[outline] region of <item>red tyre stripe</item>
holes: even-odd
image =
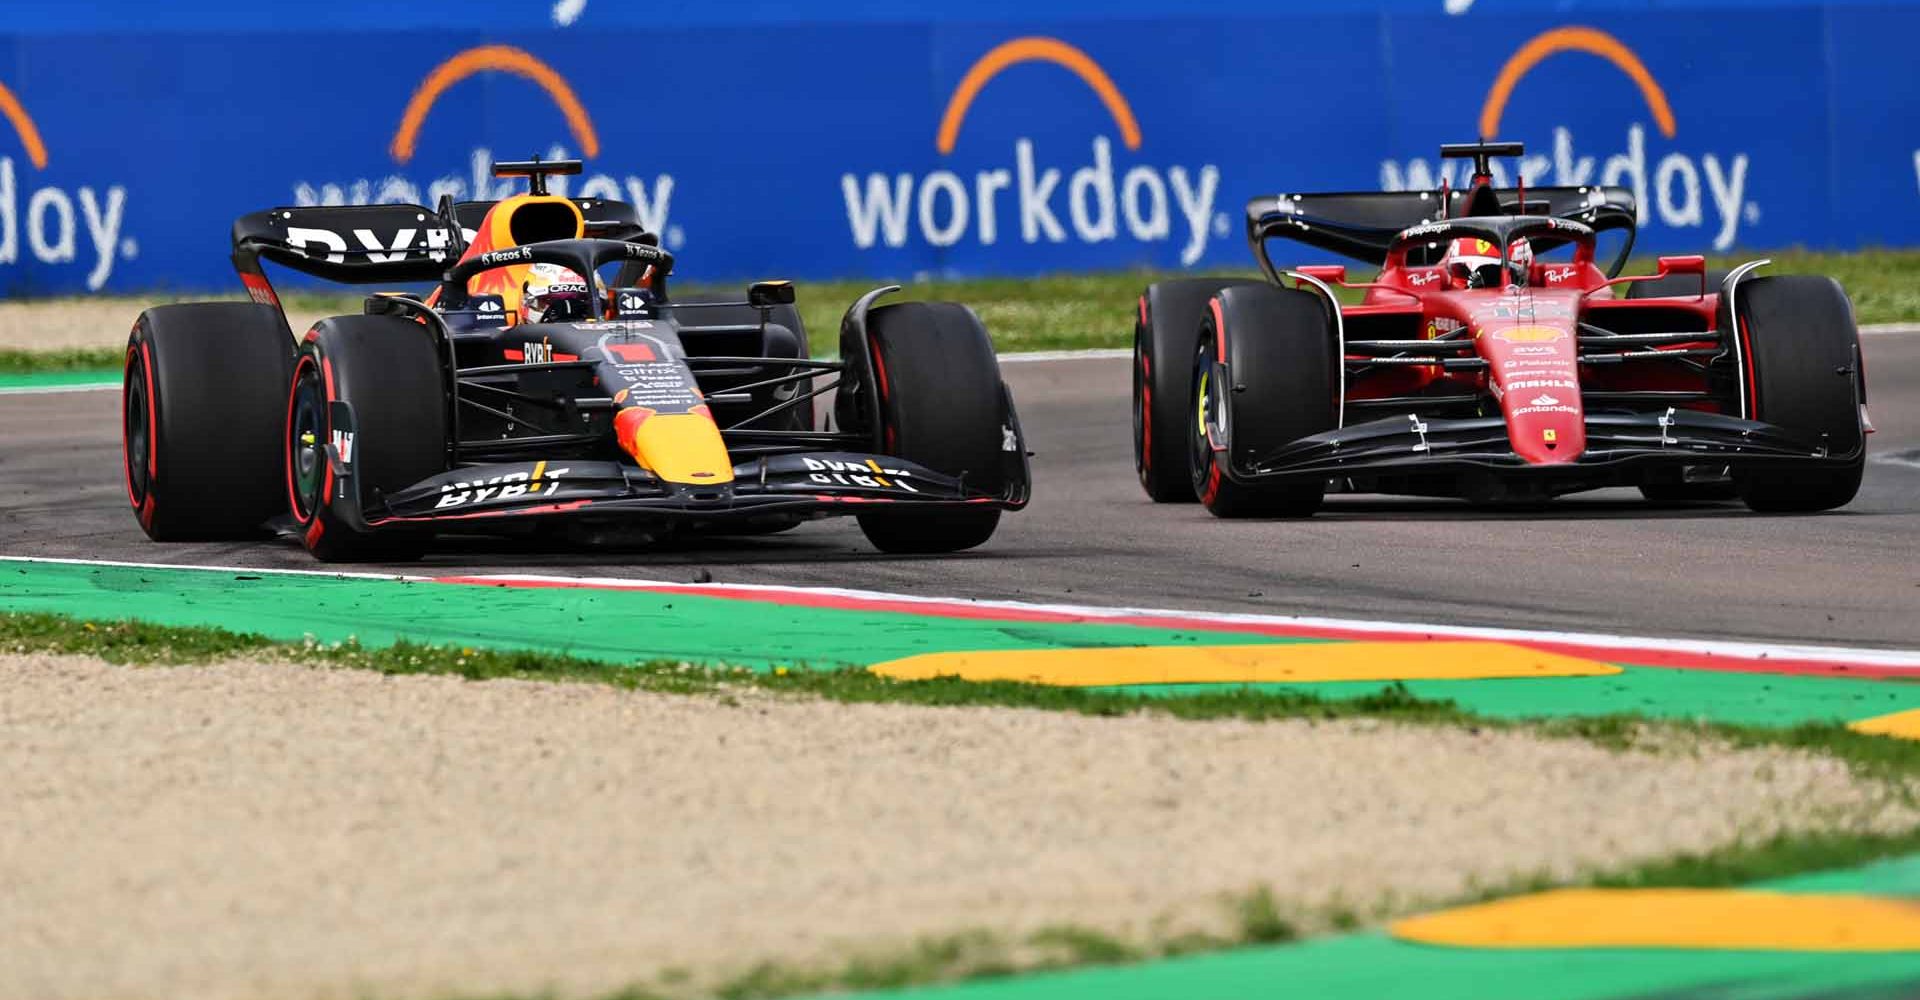
[[[1218,362],[1223,365],[1227,363],[1227,337],[1222,310],[1219,300],[1216,296],[1208,302],[1215,322],[1216,340],[1217,347],[1216,352]]]

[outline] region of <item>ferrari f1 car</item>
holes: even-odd
[[[1763,259],[1710,278],[1701,256],[1661,256],[1656,275],[1619,277],[1631,250],[1636,216],[1632,193],[1611,187],[1497,189],[1491,181],[1490,157],[1521,155],[1520,143],[1447,145],[1442,156],[1474,160],[1473,182],[1463,191],[1283,195],[1256,198],[1247,206],[1247,234],[1266,280],[1187,279],[1152,284],[1137,302],[1133,403],[1136,467],[1147,494],[1160,503],[1198,500],[1217,516],[1305,516],[1317,510],[1328,490],[1529,501],[1601,487],[1632,486],[1657,502],[1740,498],[1756,512],[1818,511],[1849,503],[1860,486],[1868,421],[1856,325],[1849,300],[1834,280],[1813,276],[1758,276]],[[1345,265],[1276,268],[1268,241],[1283,237],[1380,267],[1374,281],[1349,283]],[[1625,237],[1606,269],[1596,262],[1597,234],[1617,231]],[[1445,257],[1463,242],[1489,266],[1470,270]],[[1360,304],[1342,305],[1334,289],[1362,289]]]
[[[138,317],[125,355],[125,481],[138,522],[154,540],[232,538],[286,515],[312,554],[324,560],[418,557],[432,533],[554,523],[596,537],[685,527],[739,533],[778,531],[812,517],[851,513],[876,547],[891,553],[949,552],[985,543],[1003,511],[1025,506],[1029,477],[1021,429],[987,332],[971,309],[943,301],[878,304],[894,287],[874,289],[845,312],[838,361],[813,360],[790,282],[756,282],[742,298],[669,294],[674,259],[623,202],[549,195],[547,176],[579,172],[578,160],[496,164],[496,175],[530,177],[530,191],[495,202],[278,208],[241,217],[232,231],[233,261],[253,301],[160,305]],[[389,293],[367,297],[363,313],[322,320],[296,341],[261,261],[344,282],[438,282],[425,298]],[[830,419],[815,421],[815,399],[834,393]],[[609,288],[596,273],[620,267]]]

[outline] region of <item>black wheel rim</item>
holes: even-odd
[[[148,421],[150,389],[146,382],[144,367],[138,364],[130,356],[124,389],[124,427],[127,473],[130,497],[136,508],[144,502],[150,487],[148,476],[152,444],[151,428]]]
[[[325,399],[311,360],[302,359],[294,384],[288,428],[289,477],[295,514],[303,522],[311,519],[321,503],[326,465]]]
[[[1191,429],[1189,435],[1190,470],[1197,490],[1203,488],[1212,466],[1214,455],[1207,433],[1207,421],[1214,413],[1215,402],[1213,397],[1218,388],[1213,379],[1214,371],[1210,346],[1203,342],[1197,356],[1193,378],[1194,412],[1189,422]]]

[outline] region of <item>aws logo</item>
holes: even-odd
[[[4,116],[20,144],[33,173],[18,170],[13,156],[0,153],[0,266],[15,265],[29,258],[48,265],[88,265],[85,283],[87,290],[100,290],[109,279],[116,261],[137,257],[138,247],[134,239],[121,237],[128,192],[123,185],[109,185],[103,194],[90,185],[68,190],[53,184],[34,185],[50,164],[49,152],[34,119],[11,90],[0,84],[0,116]],[[91,252],[83,253],[79,244],[83,234]]]
[[[1760,208],[1745,200],[1750,159],[1746,153],[1697,155],[1674,147],[1650,162],[1646,124],[1636,121],[1627,126],[1622,149],[1604,158],[1579,155],[1572,129],[1555,125],[1550,145],[1539,145],[1537,136],[1501,133],[1506,108],[1524,80],[1547,89],[1553,85],[1534,70],[1564,52],[1595,56],[1612,65],[1638,91],[1663,144],[1675,146],[1680,132],[1677,117],[1662,86],[1636,53],[1612,35],[1591,27],[1569,26],[1546,31],[1523,44],[1502,66],[1484,99],[1477,124],[1482,137],[1527,140],[1531,151],[1519,168],[1527,183],[1566,186],[1596,184],[1625,186],[1634,190],[1643,227],[1652,223],[1680,229],[1710,230],[1715,250],[1729,250],[1738,239],[1741,225],[1759,222]],[[1386,190],[1427,190],[1437,187],[1443,178],[1456,187],[1462,180],[1458,160],[1435,167],[1429,160],[1417,159],[1382,162],[1381,183]],[[1557,97],[1577,107],[1582,95],[1569,89]],[[1496,183],[1508,184],[1503,168],[1495,166]]]
[[[1090,161],[1072,169],[1049,165],[1038,143],[1024,135],[1014,141],[1010,158],[965,176],[956,169],[937,169],[919,177],[906,172],[843,173],[841,184],[853,241],[860,248],[905,246],[911,229],[931,247],[954,246],[969,236],[986,247],[1014,237],[1027,244],[1066,242],[1070,237],[1092,245],[1127,237],[1145,244],[1172,240],[1177,219],[1184,227],[1180,262],[1191,266],[1204,254],[1210,236],[1229,232],[1228,220],[1213,213],[1220,173],[1216,166],[1160,168],[1146,163],[1116,166],[1112,135],[1090,137]],[[1130,105],[1106,71],[1082,50],[1056,38],[1021,37],[998,45],[971,65],[949,98],[935,137],[935,149],[943,158],[956,155],[970,109],[985,87],[1007,68],[1024,63],[1049,63],[1072,74],[1098,97],[1129,155],[1143,146],[1142,130]],[[1009,215],[1017,217],[1017,226],[1002,224]]]
[[[444,193],[458,200],[496,200],[517,190],[512,180],[492,178],[493,150],[478,146],[469,149],[463,169],[425,178],[399,171],[414,168],[418,142],[442,96],[474,76],[501,74],[522,79],[546,96],[554,108],[553,125],[554,142],[542,155],[549,159],[569,157],[569,147],[557,139],[563,130],[584,158],[591,159],[601,154],[601,143],[589,111],[567,80],[551,66],[522,49],[505,45],[484,45],[459,52],[431,69],[415,88],[401,113],[386,151],[396,170],[385,177],[316,184],[300,180],[293,187],[298,205],[328,205],[370,203],[402,203],[435,205]],[[593,172],[583,178],[551,177],[550,192],[574,197],[623,200],[634,204],[645,227],[675,249],[684,243],[683,235],[668,219],[675,178],[661,173],[650,179]],[[507,159],[521,159],[535,150],[507,150]],[[442,127],[458,127],[456,123],[443,123]]]

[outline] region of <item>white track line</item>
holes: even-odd
[[[711,588],[828,596],[854,599],[1056,613],[1092,618],[1167,618],[1213,623],[1259,625],[1388,633],[1420,632],[1435,636],[1561,643],[1624,650],[1661,650],[1760,661],[1775,659],[1834,661],[1920,670],[1920,650],[1894,650],[1751,642],[1683,639],[1489,627],[1457,626],[1305,616],[1114,607],[905,595],[856,589],[729,583],[700,584],[601,577],[576,577],[530,574],[481,574],[466,578],[498,582],[562,583],[619,589],[667,589],[692,593]]]
[[[565,584],[591,588],[680,591],[695,594],[717,588],[758,592],[773,596],[785,594],[931,605],[958,605],[979,608],[1072,615],[1096,620],[1147,617],[1213,623],[1343,630],[1379,633],[1416,632],[1438,637],[1558,643],[1624,651],[1666,651],[1760,662],[1771,660],[1808,660],[1920,671],[1920,650],[1895,650],[1752,642],[1683,639],[1576,632],[1444,625],[1321,617],[1097,606],[906,595],[858,589],[735,583],[698,584],[613,577],[581,577],[535,574],[449,574],[442,575],[497,583]],[[245,568],[118,561],[0,556],[0,562],[84,565],[171,570],[193,570],[231,574],[266,574],[428,582],[435,577],[309,570]]]
[[[1132,357],[1132,349],[1092,349],[1021,352],[999,355],[999,360],[1003,363],[1023,363],[1080,360],[1103,360],[1128,359]]]
[[[0,387],[0,395],[25,395],[58,394],[110,390],[118,390],[122,388],[122,383],[118,381],[112,382],[88,383],[48,386]]]
[[[435,578],[428,576],[375,573],[361,573],[326,570],[308,570],[285,568],[266,568],[89,559],[74,559],[0,555],[0,562],[95,566],[119,568],[170,570],[189,570],[240,575],[270,575],[311,576],[411,582],[429,582]]]

